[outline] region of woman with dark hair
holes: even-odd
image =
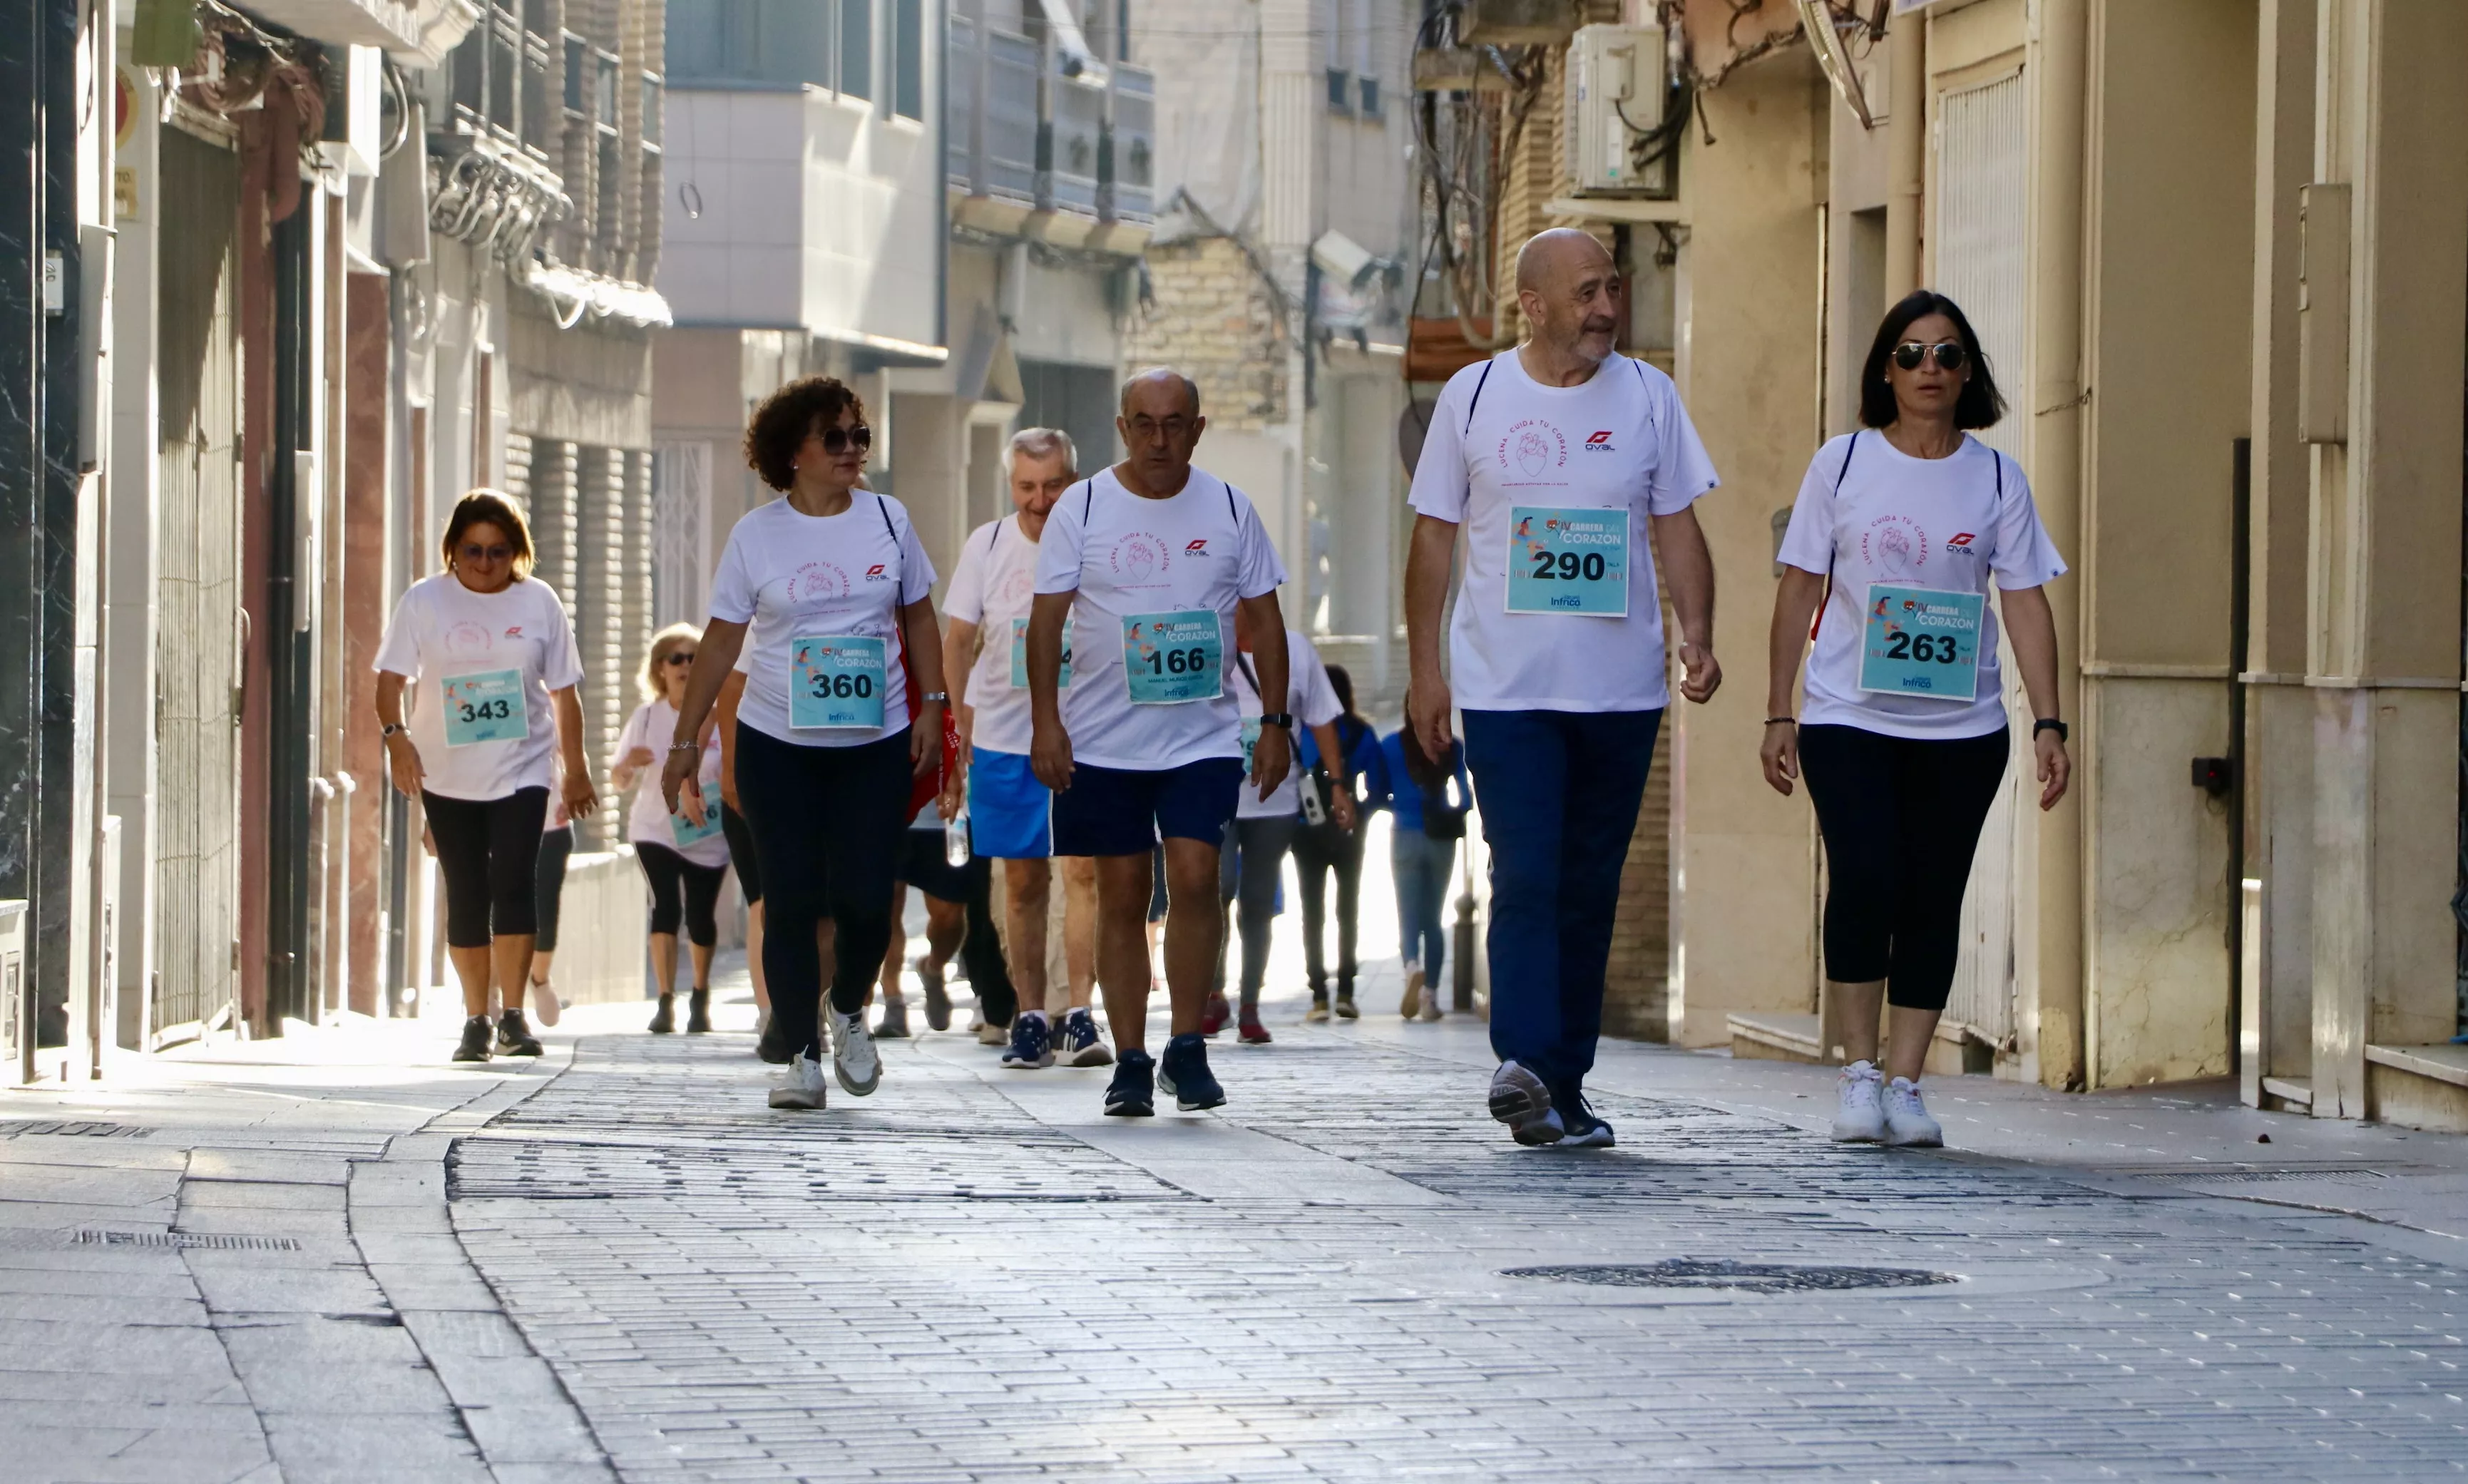
[[[1337,1014],[1349,1020],[1358,1015],[1355,999],[1360,888],[1364,831],[1360,823],[1348,828],[1329,809],[1315,821],[1307,812],[1291,849],[1299,876],[1307,971],[1311,999],[1305,1019],[1323,1022],[1331,1014],[1323,943],[1327,877],[1335,874],[1338,945]],[[1303,730],[1298,763],[1307,779],[1301,786],[1328,801],[1338,787],[1353,792],[1359,820],[1362,810],[1385,804],[1386,775],[1377,732],[1358,712],[1349,672],[1334,663],[1325,670],[1341,710],[1333,725],[1341,756],[1335,767],[1320,756],[1317,728]]]
[[[534,553],[527,525],[510,499],[492,491],[475,490],[460,499],[441,542],[446,571],[411,584],[397,606],[373,665],[378,674],[375,703],[397,789],[421,800],[444,880],[448,951],[463,988],[468,1019],[454,1060],[485,1062],[492,1053],[491,985],[506,1007],[492,1028],[495,1052],[536,1056],[542,1050],[522,1015],[537,926],[537,868],[552,786],[560,783],[571,814],[592,813],[598,800],[582,751],[581,663],[569,618],[553,589],[529,576]],[[415,685],[414,701],[405,723],[404,694]]]
[[[863,1011],[889,939],[894,879],[915,779],[930,777],[941,764],[945,704],[940,628],[929,595],[936,574],[902,504],[859,486],[873,436],[857,395],[834,377],[808,377],[779,389],[754,411],[743,443],[748,465],[782,497],[748,513],[736,523],[718,569],[706,624],[661,775],[665,802],[698,826],[715,804],[701,788],[703,722],[743,651],[746,677],[737,710],[732,770],[762,874],[766,919],[764,950],[772,1011],[771,1037],[789,1050],[788,1079],[769,1093],[773,1107],[815,1109],[823,1106],[820,923],[835,925],[830,1016],[834,1073],[851,1095],[871,1094],[882,1069]]]
[[[1784,566],[1771,629],[1769,710],[1760,755],[1767,782],[1786,796],[1804,767],[1830,867],[1823,925],[1826,993],[1843,1055],[1835,1139],[1934,1147],[1943,1137],[1917,1086],[1955,970],[1961,905],[1977,839],[2009,763],[2007,702],[1988,591],[1992,576],[2033,718],[2032,742],[2044,810],[2064,796],[2070,771],[2057,687],[2057,635],[2044,585],[2068,570],[2040,519],[2020,467],[1966,431],[1995,424],[2003,407],[1972,325],[1950,298],[1920,289],[1887,311],[1861,371],[1862,431],[1827,442],[1808,468],[1778,557]],[[1802,705],[1797,705],[1802,650],[1814,628]],[[1881,1006],[1887,1007],[1884,1069],[1879,1068]]]
[[[732,856],[718,810],[709,810],[699,825],[668,811],[654,769],[660,744],[675,730],[677,702],[682,698],[701,636],[694,625],[678,623],[653,635],[637,683],[644,698],[622,729],[610,773],[613,788],[633,792],[627,832],[651,893],[649,951],[658,990],[656,1011],[648,1028],[652,1035],[674,1033],[678,935],[682,926],[689,942],[693,974],[687,1033],[710,1033],[710,971],[717,941],[716,906]],[[707,727],[699,782],[708,787],[721,783],[718,726]]]

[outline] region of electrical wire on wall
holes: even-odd
[[[1470,49],[1476,65],[1497,76],[1501,86],[1419,93],[1412,114],[1418,159],[1423,163],[1432,231],[1424,272],[1433,252],[1439,257],[1459,331],[1471,348],[1494,351],[1511,343],[1498,315],[1497,277],[1498,213],[1507,165],[1521,139],[1527,118],[1541,98],[1548,58],[1542,48],[1484,46]],[[1456,48],[1455,11],[1453,7],[1435,11],[1423,21],[1415,42],[1417,52]],[[1478,331],[1475,321],[1483,309],[1490,311],[1493,332]]]

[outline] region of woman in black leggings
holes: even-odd
[[[709,1033],[710,970],[717,941],[716,905],[732,855],[720,820],[707,814],[701,825],[669,813],[654,771],[655,746],[674,733],[677,708],[701,636],[692,625],[675,625],[656,633],[647,651],[640,688],[645,697],[621,731],[610,777],[617,789],[635,789],[627,833],[650,889],[649,948],[658,991],[657,1008],[648,1029],[653,1034],[674,1033],[678,934],[682,925],[691,947],[693,980],[687,1033]],[[701,782],[716,786],[722,776],[717,728],[706,728]]]
[[[589,814],[598,802],[582,752],[581,665],[568,616],[552,588],[529,577],[533,549],[524,519],[509,498],[485,489],[465,494],[449,518],[442,544],[446,570],[411,585],[391,619],[374,665],[379,675],[375,699],[395,787],[421,800],[444,879],[448,950],[464,991],[467,1019],[455,1061],[487,1062],[492,1051],[491,987],[502,993],[505,1009],[493,1027],[493,1049],[510,1055],[540,1054],[522,1013],[537,928],[537,865],[552,784],[560,787],[571,814]]]
[[[1786,796],[1804,768],[1827,854],[1829,885],[1823,925],[1828,1033],[1843,1052],[1835,1139],[1934,1147],[1943,1138],[1917,1087],[1956,967],[1961,908],[1976,845],[2003,779],[2011,745],[1989,588],[1992,577],[2028,701],[2043,810],[2064,795],[2071,769],[2058,708],[2056,631],[2044,585],[2067,571],[2037,514],[2020,467],[1965,430],[1992,426],[2003,408],[1972,326],[1950,298],[1920,289],[1886,312],[1861,372],[1861,432],[1828,442],[1810,465],[1785,537],[1770,645],[1769,714],[1760,755],[1767,781]],[[1814,628],[1803,704],[1795,706],[1803,647]],[[1888,1007],[1884,1069],[1878,1068],[1880,1001]]]
[[[1337,1003],[1354,1006],[1360,877],[1366,827],[1360,821],[1350,829],[1329,816],[1316,824],[1305,819],[1296,832],[1291,848],[1300,885],[1307,976],[1311,996],[1306,1020],[1325,1020],[1329,1014],[1329,987],[1323,942],[1329,878],[1334,875],[1337,946]],[[1379,780],[1385,774],[1380,741],[1372,725],[1358,714],[1349,671],[1332,663],[1325,670],[1342,711],[1333,724],[1342,756],[1337,761],[1319,757],[1317,728],[1303,731],[1298,763],[1312,788],[1327,783],[1351,788],[1356,780],[1369,780],[1369,791],[1357,800],[1358,810],[1385,797]]]

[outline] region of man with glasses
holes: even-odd
[[[1491,1039],[1500,1062],[1490,1086],[1490,1109],[1520,1144],[1611,1145],[1611,1128],[1591,1113],[1582,1087],[1594,1057],[1619,882],[1669,690],[1656,550],[1678,623],[1683,696],[1703,703],[1722,680],[1712,650],[1712,560],[1691,504],[1719,481],[1669,377],[1613,351],[1626,312],[1621,273],[1595,238],[1558,228],[1531,238],[1517,257],[1518,304],[1529,331],[1525,343],[1458,372],[1440,397],[1410,489],[1416,516],[1405,581],[1411,663],[1407,718],[1428,757],[1450,756],[1452,708],[1463,707],[1465,750],[1491,855]],[[1447,671],[1441,666],[1441,622],[1461,525],[1469,539]]]
[[[1265,799],[1284,778],[1291,761],[1287,654],[1272,645],[1256,656],[1261,716],[1245,719],[1224,674],[1236,651],[1236,613],[1258,634],[1285,631],[1276,591],[1286,575],[1257,513],[1240,491],[1191,464],[1205,424],[1197,385],[1172,370],[1147,370],[1124,385],[1117,426],[1129,454],[1123,462],[1069,488],[1045,520],[1024,655],[1032,704],[1032,768],[1056,796],[1052,815],[1055,853],[1097,857],[1098,972],[1120,1062],[1105,1103],[1108,1115],[1150,1116],[1158,1084],[1187,1112],[1221,1106],[1225,1095],[1208,1067],[1201,1021],[1223,924],[1217,894],[1220,845],[1245,782],[1245,733],[1255,732],[1248,784]],[[1144,1049],[1151,977],[1145,934],[1153,846],[1162,838],[1169,897],[1165,954],[1172,1019],[1161,1065]],[[1073,630],[1071,685],[1060,684],[1066,617]]]

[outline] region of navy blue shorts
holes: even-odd
[[[1211,758],[1162,770],[1129,770],[1076,764],[1069,788],[1054,796],[1051,818],[1054,853],[1059,856],[1118,856],[1148,854],[1159,838],[1183,837],[1218,845],[1236,811],[1245,767],[1237,758]]]

